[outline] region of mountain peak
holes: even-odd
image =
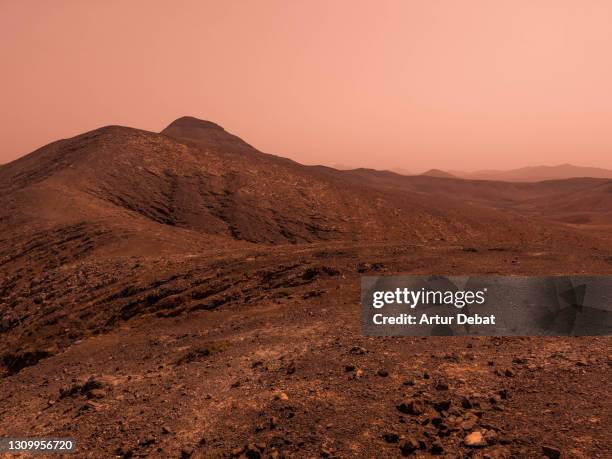
[[[224,130],[221,126],[213,122],[206,120],[199,119],[195,117],[189,116],[184,116],[175,120],[168,125],[164,130],[165,131],[171,128],[196,129],[217,129]]]
[[[252,150],[252,147],[238,137],[228,132],[221,126],[213,122],[189,116],[182,116],[171,123],[160,133],[181,141],[186,141],[204,148],[234,151],[241,151]]]

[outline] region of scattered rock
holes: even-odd
[[[398,443],[399,441],[399,435],[395,433],[385,433],[383,436],[384,440],[388,443]]]
[[[67,388],[60,388],[60,399],[71,396],[78,395],[85,395],[91,398],[98,398],[96,397],[90,397],[91,392],[95,390],[101,389],[105,386],[101,382],[97,380],[92,376],[82,384],[76,383],[71,386]],[[104,391],[96,393],[103,397],[107,394],[102,395]]]
[[[381,263],[360,263],[357,267],[357,271],[358,273],[362,273],[372,271],[384,271],[385,269],[383,264]]]
[[[253,444],[248,444],[245,449],[244,452],[244,456],[249,459],[260,459],[261,457],[261,452],[257,445]]]
[[[421,402],[413,400],[408,400],[399,404],[396,408],[401,412],[406,414],[415,415],[419,415],[423,413],[423,406]]]
[[[404,456],[408,456],[418,449],[419,449],[420,445],[418,441],[413,437],[410,436],[400,443],[400,448],[401,454]]]
[[[121,447],[114,451],[116,455],[122,458],[127,459],[132,458],[134,454],[133,450],[131,449],[124,449]]]
[[[272,416],[269,420],[270,429],[274,429],[278,424],[279,420],[279,418],[275,416]]]
[[[443,446],[440,441],[437,440],[432,443],[430,450],[432,454],[437,455],[441,454],[445,451],[444,450]]]
[[[497,443],[498,441],[498,436],[496,432],[492,430],[487,430],[484,436],[485,442],[489,445],[493,445]]]
[[[546,457],[550,459],[559,459],[561,456],[561,451],[558,449],[554,447],[550,446],[542,446],[542,454]]]
[[[466,431],[470,431],[475,427],[476,423],[474,419],[469,419],[460,423],[459,426],[462,430]]]
[[[138,442],[139,445],[143,447],[146,447],[156,443],[156,439],[153,437],[148,437],[144,439],[143,439]]]
[[[87,397],[91,399],[101,399],[105,397],[106,396],[106,392],[102,389],[92,389],[87,393]]]
[[[358,355],[362,355],[368,352],[367,351],[365,348],[358,346],[353,346],[350,350],[349,352],[352,354]]]
[[[436,383],[435,389],[439,391],[444,391],[449,390],[449,386],[448,383],[439,381],[439,382]]]
[[[476,431],[467,435],[464,439],[464,444],[469,447],[482,447],[488,445],[483,435],[480,431]]]
[[[451,404],[451,400],[442,400],[440,401],[434,402],[433,405],[434,409],[439,412],[446,411],[450,408]]]

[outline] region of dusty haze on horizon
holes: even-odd
[[[158,132],[178,116],[190,115],[216,122],[261,150],[294,159],[302,163],[420,170],[435,168],[450,170],[499,169],[563,163],[612,168],[612,60],[608,59],[612,45],[612,2],[592,0],[500,1],[301,1],[185,2],[153,1],[1,1],[0,6],[0,93],[3,109],[0,113],[0,163],[8,162],[49,142],[109,124],[120,124]]]

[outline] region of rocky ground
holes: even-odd
[[[361,336],[359,328],[359,276],[365,273],[462,274],[608,273],[612,270],[605,252],[579,257],[570,252],[523,251],[513,248],[382,245],[327,244],[291,246],[170,259],[140,258],[115,264],[114,281],[98,289],[87,289],[108,274],[108,266],[84,261],[73,270],[86,279],[66,293],[59,292],[50,279],[41,284],[39,295],[48,294],[47,288],[87,306],[75,307],[74,328],[47,334],[44,342],[52,355],[5,376],[0,384],[0,435],[72,437],[79,443],[77,457],[437,457],[509,458],[514,457],[609,458],[612,409],[608,384],[612,376],[612,341],[608,338],[488,338],[466,337],[386,338]],[[106,299],[105,313],[114,318],[104,327],[87,316],[100,298]],[[149,297],[149,308],[130,315],[130,305]],[[121,284],[126,278],[139,280],[130,291]],[[108,290],[116,293],[109,301]]]

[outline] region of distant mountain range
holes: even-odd
[[[549,166],[544,165],[520,168],[509,170],[499,170],[487,169],[470,172],[451,170],[448,171],[434,168],[420,174],[401,168],[394,168],[388,170],[401,175],[409,176],[418,175],[432,177],[477,180],[506,181],[504,182],[535,182],[551,180],[561,180],[573,178],[597,178],[612,179],[612,170],[602,168],[578,166],[570,164],[561,164],[563,165]],[[331,167],[338,170],[356,170],[355,166],[341,165],[338,164]]]
[[[457,176],[448,172],[438,169],[431,169],[421,174],[421,175],[433,177],[450,178],[458,178]]]
[[[549,180],[559,180],[563,179],[587,177],[592,178],[612,178],[612,170],[592,167],[585,167],[568,164],[553,166],[544,166],[525,167],[506,171],[494,170],[484,170],[473,172],[451,172],[456,177],[471,179],[485,180],[506,181],[515,182],[519,181],[528,182],[533,182]]]

